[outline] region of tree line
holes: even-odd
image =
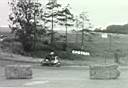
[[[15,38],[22,43],[23,46],[25,51],[30,51],[35,49],[36,48],[36,44],[38,40],[42,39],[42,35],[45,36],[50,36],[50,46],[54,46],[56,40],[55,39],[55,33],[54,28],[59,25],[63,27],[65,27],[65,36],[63,36],[65,39],[64,43],[65,49],[66,50],[68,43],[68,38],[67,40],[68,32],[68,28],[71,27],[75,26],[74,32],[75,30],[76,32],[76,36],[77,34],[78,29],[80,29],[79,32],[80,30],[82,34],[82,38],[81,43],[83,49],[84,42],[83,44],[84,38],[84,33],[87,32],[88,32],[89,28],[91,28],[90,24],[91,24],[85,11],[78,16],[76,18],[73,13],[72,13],[70,9],[70,5],[68,3],[66,7],[62,5],[57,3],[57,0],[49,0],[45,6],[43,8],[42,5],[38,0],[11,0],[9,3],[11,11],[10,15],[9,16],[9,22],[10,22],[9,26],[13,33],[15,33]],[[88,26],[84,25],[86,24],[90,26]]]
[[[93,31],[98,32],[111,33],[124,34],[128,34],[128,24],[123,24],[125,25],[110,25],[106,27],[106,29],[102,30],[99,28],[97,28]]]

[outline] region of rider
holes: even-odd
[[[44,64],[51,65],[61,66],[60,65],[60,58],[54,53],[56,52],[51,51],[53,52],[51,52],[46,56],[44,60]]]
[[[53,51],[49,53],[46,57],[47,60],[50,61],[55,60],[55,53]]]

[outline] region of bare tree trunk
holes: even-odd
[[[78,43],[78,32],[76,30],[76,36],[75,41],[77,45]]]
[[[54,41],[54,32],[53,27],[54,29],[53,17],[53,8],[52,11],[52,22],[51,35],[51,45],[53,45]]]
[[[35,5],[34,8],[34,51],[36,47],[36,16],[35,9]]]
[[[82,29],[82,33],[81,44],[81,49],[84,49],[84,31]]]
[[[67,27],[67,15],[66,17],[66,26],[65,24],[66,28],[66,49],[68,44],[68,38],[67,40],[68,36]]]

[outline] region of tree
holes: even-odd
[[[11,2],[9,2],[9,4],[11,8],[11,12],[9,16],[9,20],[10,22],[9,26],[11,29],[14,34],[15,32],[15,35],[22,44],[24,48],[25,51],[29,51],[33,49],[35,46],[35,44],[37,37],[38,34],[36,33],[40,33],[40,30],[43,34],[45,31],[46,30],[42,29],[37,30],[36,26],[37,28],[37,26],[40,22],[40,17],[41,17],[40,13],[42,13],[42,11],[41,4],[37,2],[39,1],[37,0],[38,1],[28,0],[11,0]]]
[[[81,49],[84,49],[84,33],[88,31],[86,30],[90,30],[88,29],[92,27],[90,25],[92,24],[88,21],[91,21],[88,19],[87,12],[83,12],[79,15],[80,21],[79,22],[79,26],[82,30],[81,31],[82,35],[81,33]]]
[[[57,0],[49,0],[49,1],[46,5],[45,11],[43,17],[43,18],[45,21],[46,25],[50,23],[51,23],[51,28],[50,32],[51,36],[51,45],[55,44],[54,43],[54,32],[55,34],[54,29],[54,24],[57,23],[57,19],[56,18],[58,14],[57,15],[59,7],[61,7],[61,5],[57,3]]]
[[[97,28],[93,31],[97,32],[110,33],[124,34],[128,34],[128,24],[123,24],[125,25],[110,25],[106,27],[107,28],[102,30],[101,28]]]
[[[65,32],[65,49],[67,47],[68,43],[67,36],[68,38],[68,27],[70,27],[74,25],[73,23],[74,19],[74,17],[72,13],[70,12],[69,8],[69,4],[65,7],[60,11],[59,11],[57,19],[58,19],[59,23],[61,26],[65,26],[66,31]]]
[[[128,29],[126,28],[128,28],[128,24],[124,24],[126,25],[111,25],[107,26],[106,30],[104,30],[104,32],[111,33],[116,33],[123,34],[127,34],[128,33]]]
[[[76,28],[72,31],[76,33],[76,37],[75,40],[77,45],[78,43],[78,36],[80,25],[80,21],[78,17],[77,15],[75,18],[75,23],[74,26]]]
[[[74,30],[73,28],[72,33],[75,33],[75,44],[78,44],[78,32],[75,28]]]

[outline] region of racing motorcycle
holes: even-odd
[[[42,59],[41,64],[43,66],[53,66],[60,67],[61,65],[60,58],[57,56],[53,57],[55,58],[49,59],[48,58]]]

